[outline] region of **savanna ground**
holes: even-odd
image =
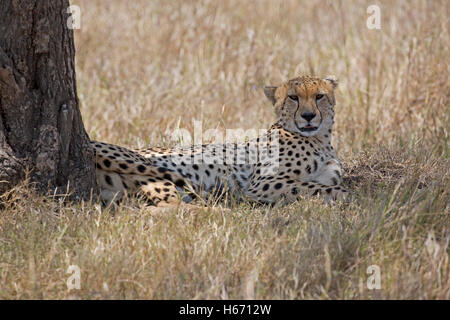
[[[36,195],[25,183],[3,197],[0,212],[0,298],[89,299],[131,298],[160,299],[198,298],[233,299],[249,298],[264,299],[450,299],[449,250],[450,231],[449,204],[450,165],[449,158],[449,29],[450,3],[446,1],[231,1],[125,1],[78,0],[71,3],[81,6],[81,29],[75,31],[78,92],[85,126],[92,139],[133,147],[175,144],[167,138],[175,128],[193,129],[193,119],[202,121],[204,131],[211,128],[267,128],[274,119],[272,107],[262,94],[261,85],[275,84],[300,74],[335,75],[340,79],[336,110],[337,115],[333,142],[345,166],[345,184],[350,191],[349,200],[337,206],[326,206],[318,199],[305,199],[286,206],[265,207],[244,203],[195,210],[178,208],[161,213],[154,212],[135,199],[114,210],[102,207],[98,202],[75,204]],[[381,30],[366,28],[367,6],[378,3],[381,10]],[[67,290],[68,265],[78,265],[81,271],[81,290]],[[372,265],[380,266],[381,290],[369,290],[367,268]]]

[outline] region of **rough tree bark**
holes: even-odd
[[[73,30],[67,27],[69,0],[0,0],[0,194],[12,187],[24,178],[28,169],[30,178],[40,192],[52,192],[56,189],[65,192],[69,186],[71,193],[78,198],[88,198],[95,187],[95,171],[92,150],[89,143],[89,138],[84,128],[80,112],[76,89],[74,57],[75,57]]]

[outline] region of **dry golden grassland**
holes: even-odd
[[[194,210],[181,208],[159,212],[150,210],[136,199],[124,203],[116,210],[102,207],[98,202],[73,204],[37,195],[24,184],[4,196],[0,216],[0,298],[165,299],[253,299],[450,299],[449,253],[450,227],[449,95],[449,31],[450,1],[277,1],[273,0],[243,1],[235,0],[215,1],[73,0],[81,9],[81,29],[75,31],[78,92],[85,126],[92,139],[133,147],[174,145],[167,136],[176,128],[193,129],[193,119],[202,121],[203,129],[220,128],[267,128],[274,120],[273,109],[261,90],[262,85],[275,84],[300,74],[335,75],[340,79],[333,143],[345,165],[345,186],[350,190],[349,200],[336,206],[325,206],[320,199],[305,199],[286,206],[277,205],[272,208],[246,203]],[[368,30],[366,7],[377,3],[381,10],[381,30]],[[66,283],[69,265],[78,265],[81,272],[81,288],[68,291]],[[381,289],[369,290],[367,268],[372,265],[380,267]]]

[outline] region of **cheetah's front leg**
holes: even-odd
[[[316,174],[311,180],[320,184],[327,186],[336,186],[341,184],[342,180],[342,169],[341,165],[338,160],[334,159],[330,159],[318,170]]]
[[[312,180],[312,182],[317,183],[324,186],[329,186],[325,191],[325,201],[326,203],[333,200],[343,200],[347,192],[341,185],[342,181],[342,168],[340,162],[336,159],[331,159],[326,162],[324,166],[319,169],[316,175]]]
[[[250,186],[245,193],[248,198],[265,203],[272,203],[281,198],[283,198],[290,202],[296,201],[300,195],[305,195],[314,196],[319,194],[325,196],[325,203],[335,200],[343,199],[347,191],[339,186],[329,186],[313,181],[300,183],[302,182],[293,183],[293,180],[288,180],[282,179],[274,182],[261,183],[261,181],[256,180],[252,182]]]
[[[338,200],[344,200],[347,193],[347,190],[338,185],[332,186],[326,185],[313,181],[309,182],[305,182],[300,184],[300,190],[305,190],[306,187],[309,191],[309,194],[313,196],[319,194],[324,196],[324,202],[327,203],[332,202]],[[293,193],[298,190],[299,186],[295,186],[290,192]]]

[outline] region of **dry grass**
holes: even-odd
[[[113,211],[96,203],[66,204],[61,200],[37,196],[25,183],[3,197],[0,212],[0,298],[84,298],[163,298],[350,299],[373,298],[406,299],[450,299],[449,250],[450,231],[449,206],[450,169],[448,138],[450,120],[448,66],[449,57],[449,1],[379,1],[382,17],[382,30],[368,30],[366,24],[368,1],[143,1],[117,1],[83,0],[74,2],[82,8],[82,29],[76,32],[78,89],[84,121],[91,138],[132,147],[148,145],[171,145],[167,133],[178,127],[193,129],[192,119],[202,120],[204,130],[211,128],[267,128],[273,120],[273,112],[260,89],[262,84],[275,84],[298,74],[337,75],[340,81],[334,142],[345,165],[345,183],[351,191],[349,202],[333,207],[325,206],[317,199],[306,199],[288,206],[258,207],[248,203],[232,205],[228,211],[220,208],[192,210],[180,208],[161,213],[152,211],[134,200]],[[68,265],[79,265],[82,275],[80,290],[67,291]],[[381,268],[381,290],[368,290],[366,268],[374,264]]]

